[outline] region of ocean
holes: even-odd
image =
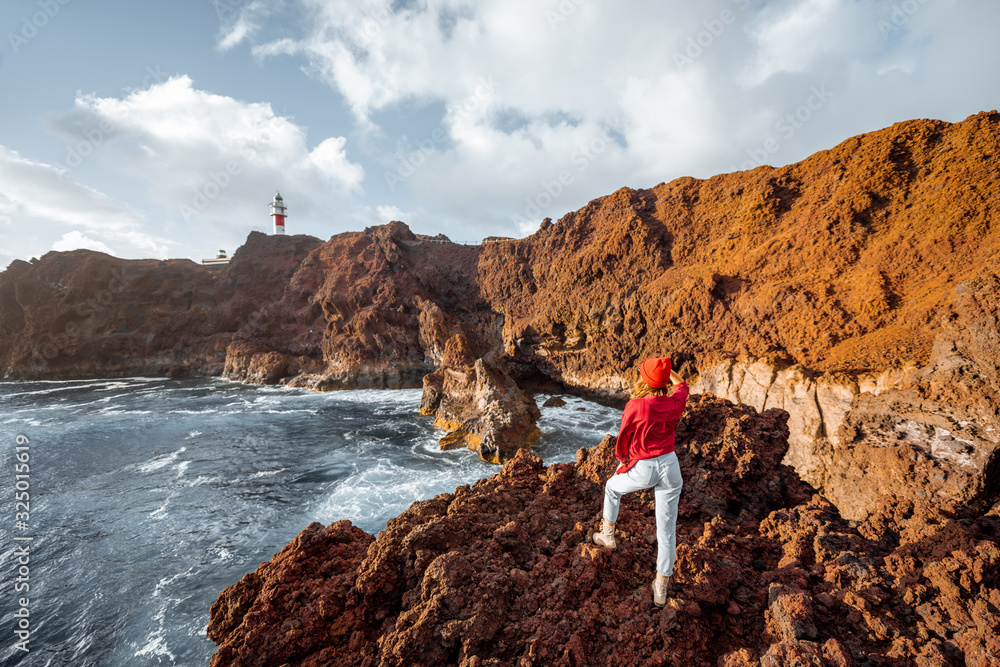
[[[4,515],[0,517],[0,661],[3,665],[82,666],[207,665],[215,646],[205,635],[210,607],[222,590],[271,557],[313,520],[326,524],[345,518],[372,534],[413,503],[498,472],[469,450],[438,451],[437,440],[443,433],[418,412],[421,390],[357,390],[320,393],[277,386],[259,387],[216,379],[129,378],[125,379],[0,384],[0,490]],[[606,433],[616,434],[621,412],[566,395],[567,406],[542,408],[541,437],[533,449],[548,463],[572,461],[577,448],[596,444]],[[28,653],[18,648],[26,633]],[[549,395],[538,395],[539,407]]]

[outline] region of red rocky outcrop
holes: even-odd
[[[523,393],[507,373],[493,363],[480,358],[473,361],[464,337],[458,334],[446,343],[444,359],[441,368],[423,378],[424,390],[420,409],[422,414],[434,414],[434,423],[449,432],[438,441],[442,449],[465,446],[478,453],[483,460],[500,464],[535,439],[539,433],[535,425],[540,415],[534,400]]]
[[[522,450],[493,477],[413,505],[374,539],[345,522],[309,526],[292,544],[221,595],[212,612],[208,635],[220,645],[211,665],[610,665],[922,665],[995,665],[1000,643],[995,620],[1000,612],[1000,516],[970,517],[956,506],[884,498],[860,525],[843,521],[834,506],[799,481],[793,470],[783,465],[786,414],[777,410],[764,413],[707,396],[695,397],[678,427],[678,452],[685,480],[678,520],[678,558],[666,608],[653,608],[650,589],[656,558],[654,503],[648,492],[626,497],[620,513],[617,552],[606,551],[589,542],[599,518],[603,481],[614,467],[612,438],[578,453],[578,463],[544,466],[537,457]]]
[[[404,223],[393,222],[386,225],[334,236],[308,257],[283,301],[310,301],[323,315],[322,357],[325,365],[318,373],[308,373],[289,379],[292,385],[322,388],[379,387],[420,387],[424,376],[440,367],[446,342],[455,335],[463,336],[474,358],[483,357],[494,347],[496,315],[482,300],[478,288],[469,278],[474,273],[480,251],[479,246],[465,246],[413,234]]]

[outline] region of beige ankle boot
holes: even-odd
[[[615,550],[617,545],[614,536],[615,524],[602,520],[602,531],[594,534],[593,539],[594,543],[600,546]]]
[[[658,571],[652,584],[653,598],[654,604],[661,607],[666,603],[666,597],[667,588],[672,577],[661,575]]]

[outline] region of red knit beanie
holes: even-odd
[[[651,358],[644,361],[640,367],[640,376],[651,388],[656,389],[664,388],[667,384],[669,380],[671,372],[671,362],[669,357],[662,358]]]

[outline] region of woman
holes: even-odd
[[[666,590],[672,575],[675,556],[675,531],[679,499],[683,482],[677,457],[674,451],[676,425],[684,409],[689,392],[688,386],[676,372],[672,371],[669,358],[651,358],[643,362],[639,369],[640,377],[633,389],[633,398],[625,407],[616,446],[616,457],[621,464],[605,485],[602,531],[592,537],[596,544],[612,549],[616,548],[614,533],[621,495],[654,486],[658,549],[657,570],[652,586],[654,605],[663,606],[666,601]],[[675,384],[668,390],[668,379]]]

